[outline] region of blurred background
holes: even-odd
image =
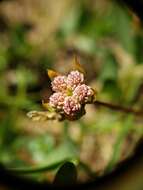
[[[41,100],[47,99],[51,93],[50,82],[46,70],[52,69],[62,73],[67,73],[72,67],[73,55],[76,54],[86,71],[87,83],[97,90],[97,99],[102,101],[109,102],[138,109],[143,109],[143,35],[141,22],[137,16],[127,8],[120,6],[116,1],[100,0],[62,0],[58,1],[54,0],[6,0],[0,2],[0,161],[8,168],[13,168],[21,170],[20,175],[39,181],[45,181],[52,182],[58,169],[64,161],[70,161],[74,163],[77,169],[77,177],[79,182],[85,182],[93,179],[115,169],[118,164],[133,154],[136,146],[143,135],[143,119],[104,108],[97,108],[91,104],[86,107],[87,113],[79,120],[74,122],[40,121],[32,121],[25,115],[32,110],[42,111]],[[32,172],[32,167],[35,170],[41,172]],[[26,170],[24,174],[22,172]]]

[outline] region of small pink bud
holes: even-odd
[[[91,87],[88,86],[84,84],[77,86],[74,91],[73,94],[74,97],[81,103],[85,103],[89,101],[90,101],[94,94],[94,92]]]
[[[67,97],[66,96],[64,103],[63,109],[66,115],[73,116],[77,114],[80,110],[81,109],[81,105],[78,103],[76,99],[75,99],[71,96]]]
[[[58,110],[61,110],[63,108],[65,96],[64,97],[63,93],[59,92],[57,93],[55,93],[50,96],[49,101],[49,105]]]
[[[52,84],[52,87],[53,91],[58,92],[64,92],[67,88],[67,82],[66,84],[67,77],[65,76],[58,76],[56,77],[55,77],[51,84]]]
[[[69,88],[75,89],[75,87],[83,83],[84,81],[84,75],[78,71],[77,70],[75,71],[71,71],[69,75],[68,73],[67,82],[68,89]]]

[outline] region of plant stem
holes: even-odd
[[[67,142],[70,138],[68,132],[69,125],[68,121],[65,120],[64,123],[64,131],[63,132],[64,140],[67,140]]]
[[[104,102],[97,100],[94,102],[95,107],[96,106],[103,106],[113,110],[122,112],[126,113],[130,113],[137,116],[143,116],[143,110],[137,110],[130,107],[126,107],[119,105],[110,103]]]

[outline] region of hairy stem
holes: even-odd
[[[126,107],[119,105],[110,103],[104,102],[97,100],[94,102],[95,107],[96,106],[101,106],[106,107],[113,110],[122,112],[127,113],[133,114],[137,116],[143,116],[143,110],[138,110],[130,107]]]

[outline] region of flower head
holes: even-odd
[[[65,97],[63,93],[59,92],[52,94],[49,99],[49,105],[54,108],[58,110],[62,110],[64,103],[64,101]]]
[[[83,73],[82,73],[77,70],[73,70],[67,75],[69,76],[61,75],[55,75],[56,72],[54,72],[54,77],[52,78],[53,80],[51,84],[52,84],[52,90],[55,92],[50,96],[49,100],[48,107],[53,108],[54,111],[60,114],[66,118],[70,120],[74,120],[81,117],[81,116],[85,114],[85,104],[87,103],[91,103],[95,94],[93,89],[85,84],[84,83],[84,77]],[[53,71],[51,75],[52,77],[53,75]]]
[[[80,111],[81,107],[80,103],[75,99],[71,96],[72,97],[68,96],[70,97],[66,97],[64,103],[63,109],[66,115],[73,116],[75,115]]]
[[[65,76],[60,75],[60,76],[55,77],[51,84],[52,84],[52,90],[56,92],[64,92],[67,88],[67,81],[66,83],[67,77]]]
[[[94,95],[94,92],[92,88],[84,84],[77,86],[74,91],[73,94],[74,97],[81,103],[86,103],[90,101]]]
[[[75,89],[75,87],[81,84],[83,84],[84,80],[84,76],[83,73],[80,72],[76,70],[74,71],[72,71],[68,74],[67,79],[67,86],[72,89]]]

